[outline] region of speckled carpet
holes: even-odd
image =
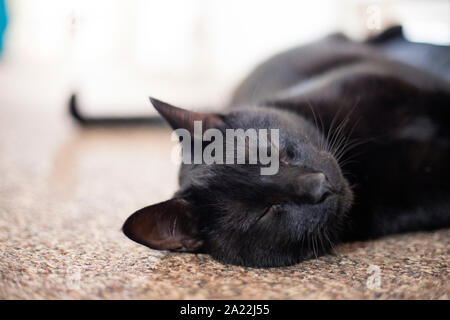
[[[416,233],[392,236],[380,240],[339,245],[336,253],[286,268],[254,269],[223,265],[205,255],[177,254],[154,251],[128,240],[120,231],[121,225],[129,214],[141,207],[168,198],[176,189],[176,168],[169,160],[172,144],[169,130],[165,128],[123,129],[79,129],[67,116],[62,102],[58,112],[22,98],[22,105],[2,95],[0,102],[0,299],[268,299],[448,299],[450,295],[449,272],[450,229],[428,233]]]

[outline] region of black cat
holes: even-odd
[[[276,175],[262,176],[254,165],[182,164],[180,171],[180,188],[170,200],[143,208],[130,216],[123,226],[124,233],[133,240],[155,249],[208,253],[221,262],[247,266],[266,267],[290,265],[327,252],[339,241],[371,238],[404,231],[428,230],[450,226],[450,86],[448,75],[450,52],[448,48],[428,45],[415,45],[405,41],[398,27],[364,43],[353,42],[341,35],[333,35],[315,43],[285,52],[260,65],[237,89],[228,113],[220,114],[188,112],[152,98],[153,105],[174,129],[183,128],[192,131],[194,120],[203,120],[203,129],[214,128],[224,131],[228,128],[280,128],[280,168]]]

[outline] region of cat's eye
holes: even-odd
[[[295,154],[293,150],[289,148],[286,151],[286,155],[288,159],[292,159],[295,158]]]
[[[291,165],[291,161],[295,159],[295,152],[290,148],[286,148],[285,151],[284,149],[280,155],[280,165],[284,166],[288,166]]]
[[[268,206],[264,211],[258,218],[257,222],[260,223],[261,223],[268,220],[274,216],[279,210],[280,209],[280,205],[279,204],[275,204],[275,205]]]

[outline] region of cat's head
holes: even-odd
[[[278,173],[262,176],[259,163],[253,164],[182,164],[180,171],[180,188],[172,199],[143,208],[129,217],[123,227],[123,231],[130,239],[154,249],[208,253],[221,262],[247,266],[262,267],[291,265],[309,257],[323,253],[330,248],[339,235],[340,228],[352,201],[352,193],[333,155],[327,151],[325,138],[314,125],[300,116],[288,112],[261,107],[237,109],[225,115],[190,112],[153,99],[152,102],[158,111],[174,129],[183,128],[193,133],[195,120],[202,121],[203,130],[214,128],[225,134],[226,129],[279,129],[278,148],[270,151],[279,152]],[[201,151],[209,144],[204,142]]]

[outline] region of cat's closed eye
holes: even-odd
[[[285,166],[293,165],[291,164],[296,160],[296,155],[294,151],[290,148],[286,148],[286,149],[281,151],[280,154],[280,165]]]
[[[292,148],[287,148],[286,152],[284,153],[286,153],[286,157],[289,159],[293,159],[295,158],[295,154],[294,150],[290,149]]]
[[[275,204],[268,206],[264,211],[258,218],[257,223],[263,223],[269,220],[275,216],[278,212],[280,210],[281,206],[280,204]]]

